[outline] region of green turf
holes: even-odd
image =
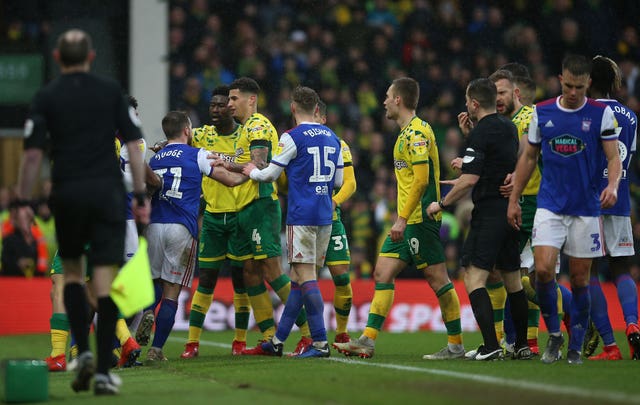
[[[333,350],[331,359],[298,359],[246,356],[233,358],[230,353],[231,332],[203,332],[199,358],[191,360],[179,360],[186,334],[174,332],[164,349],[170,360],[160,367],[146,366],[116,371],[125,381],[118,398],[94,398],[91,393],[75,394],[69,389],[72,373],[51,373],[49,383],[50,402],[85,403],[90,400],[100,403],[182,404],[201,403],[222,403],[299,404],[303,402],[318,404],[498,404],[502,403],[527,404],[561,403],[566,404],[640,403],[637,393],[637,376],[640,363],[635,361],[599,362],[587,361],[581,366],[571,366],[562,361],[552,365],[544,365],[539,360],[490,362],[452,361],[428,362],[421,359],[423,354],[437,351],[446,341],[445,335],[438,333],[382,333],[378,339],[375,356],[368,360],[348,359]],[[0,358],[44,358],[49,352],[49,335],[0,337]],[[468,350],[480,342],[479,333],[466,333],[464,338]],[[628,360],[628,349],[623,334],[617,334],[624,356]],[[285,351],[293,349],[297,338],[295,333],[285,347]],[[250,344],[256,341],[260,335],[250,332]]]

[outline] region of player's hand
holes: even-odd
[[[508,222],[511,226],[517,230],[520,230],[520,226],[522,225],[521,208],[518,202],[510,198],[508,206],[507,217]]]
[[[456,157],[451,161],[450,166],[454,169],[456,169],[461,170],[463,162],[463,158],[459,157]]]
[[[144,204],[142,205],[139,204],[136,198],[132,199],[132,211],[136,224],[143,226],[148,225],[150,221],[150,214],[151,210],[149,198],[144,198]]]
[[[393,242],[398,242],[403,240],[404,232],[406,228],[407,221],[405,218],[399,217],[398,217],[396,221],[392,227],[389,233],[390,237]]]
[[[229,163],[225,161],[225,160],[218,157],[216,158],[209,158],[209,156],[208,155],[208,159],[211,159],[210,167],[222,167],[226,169],[227,169],[227,164]]]
[[[155,153],[159,152],[162,149],[167,145],[168,141],[169,140],[165,140],[163,141],[159,141],[149,148],[151,150]]]
[[[465,137],[468,136],[468,135],[473,128],[473,123],[467,112],[462,112],[458,114],[458,121],[459,127],[461,131]]]
[[[436,214],[441,211],[441,209],[440,205],[436,202],[431,202],[427,208],[427,211],[426,211],[429,218],[434,219],[435,214]]]
[[[600,198],[601,208],[610,208],[616,204],[617,200],[617,188],[607,186],[601,193]]]
[[[209,152],[207,156],[207,159],[214,160],[216,160],[220,158],[220,154],[216,152]]]
[[[502,186],[499,187],[500,194],[504,197],[507,198],[509,197],[513,189],[513,173],[509,173],[506,177]]]
[[[255,166],[252,162],[248,162],[242,169],[242,174],[243,174],[248,177],[250,177],[251,171],[254,169],[256,169],[256,164]]]

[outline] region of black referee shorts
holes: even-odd
[[[77,258],[85,253],[85,246],[90,245],[88,261],[90,265],[120,265],[123,261],[126,226],[126,199],[125,190],[121,179],[106,179],[72,180],[54,184],[52,192],[52,201],[60,258]]]
[[[495,206],[489,207],[475,206],[472,215],[470,230],[464,245],[461,260],[463,266],[473,265],[478,268],[490,271],[494,268],[505,271],[516,271],[520,269],[519,241],[518,232],[507,223],[506,210]]]

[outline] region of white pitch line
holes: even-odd
[[[423,373],[460,379],[519,389],[524,389],[546,393],[553,394],[567,395],[589,399],[640,404],[640,399],[637,395],[608,391],[590,389],[571,386],[564,386],[532,382],[523,380],[516,380],[461,372],[420,367],[408,366],[386,363],[379,363],[348,358],[341,358],[331,357],[324,360],[354,365],[384,368],[402,371]],[[224,348],[230,348],[231,344],[201,340],[200,345]],[[169,340],[184,342],[184,339],[169,337]]]

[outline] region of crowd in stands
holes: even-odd
[[[396,189],[393,168],[392,147],[397,130],[393,122],[385,118],[382,101],[389,82],[398,77],[410,76],[419,80],[421,93],[417,113],[431,124],[439,145],[442,178],[455,178],[458,174],[449,167],[449,162],[460,153],[464,140],[457,126],[456,115],[465,109],[464,90],[471,79],[488,76],[505,63],[518,62],[527,66],[536,85],[535,101],[559,95],[558,73],[565,53],[579,53],[591,57],[601,53],[616,60],[624,74],[623,87],[616,98],[639,113],[640,108],[640,3],[634,0],[549,0],[481,1],[467,2],[459,0],[291,0],[170,0],[169,5],[169,67],[170,109],[187,110],[195,127],[208,123],[208,103],[211,90],[240,76],[253,77],[263,89],[258,110],[270,118],[280,133],[291,126],[289,103],[292,89],[300,84],[314,88],[328,107],[327,124],[351,146],[358,185],[357,195],[344,204],[344,220],[351,243],[353,271],[357,276],[366,277],[370,274],[380,238],[394,222]],[[467,230],[472,206],[469,198],[445,212],[441,234],[446,247],[448,269],[454,278],[459,277],[458,251]],[[37,38],[44,30],[34,33],[31,24],[15,22],[10,25],[6,36]],[[639,169],[633,164],[629,173],[634,180],[634,210],[640,201]],[[639,244],[640,224],[634,211],[634,227]],[[640,267],[636,265],[632,272],[636,280],[640,279]]]

